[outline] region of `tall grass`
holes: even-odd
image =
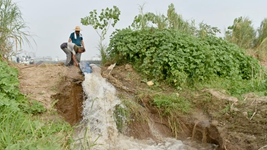
[[[5,57],[3,58],[8,58],[13,55],[14,55],[18,52],[14,51],[16,52],[13,51],[15,45],[16,50],[18,50],[24,42],[30,44],[29,37],[29,33],[26,31],[28,27],[26,25],[22,17],[21,11],[20,10],[16,3],[15,3],[11,0],[0,0],[0,51],[0,56]]]
[[[232,26],[229,26],[227,31],[225,33],[225,39],[229,41],[230,42],[234,43],[243,48],[246,49],[254,47],[254,42],[256,38],[256,32],[253,27],[252,25],[252,21],[249,18],[245,17],[239,17],[235,19]]]
[[[154,104],[159,108],[164,108],[164,110],[163,115],[168,114],[175,110],[175,111],[179,111],[181,113],[189,113],[193,105],[186,99],[178,95],[180,94],[177,93],[173,93],[171,94],[167,94],[155,95],[153,99],[153,104]]]
[[[70,131],[72,130],[70,125],[61,121],[55,122],[49,121],[51,122],[45,122],[39,119],[27,114],[20,112],[13,112],[8,108],[1,112],[0,119],[0,149],[14,150],[25,149],[37,149],[44,150],[59,149],[57,150],[64,149],[68,149],[70,140]]]

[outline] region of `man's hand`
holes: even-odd
[[[75,55],[72,55],[72,58],[74,62],[75,66],[79,67],[79,64],[76,59]]]

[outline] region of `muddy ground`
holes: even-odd
[[[218,145],[218,149],[233,150],[260,150],[267,149],[267,118],[267,97],[259,97],[252,93],[244,94],[242,100],[237,100],[237,98],[229,96],[223,91],[216,91],[212,89],[205,89],[193,92],[189,91],[181,92],[179,94],[189,100],[194,106],[189,114],[176,113],[176,115],[168,116],[162,116],[161,111],[151,104],[153,95],[159,88],[154,85],[150,86],[135,72],[131,65],[125,65],[121,66],[115,66],[113,70],[109,70],[108,66],[102,67],[102,76],[115,86],[118,92],[118,96],[124,99],[138,104],[137,110],[135,110],[135,115],[132,116],[134,121],[130,121],[128,129],[122,132],[127,135],[140,139],[144,139],[151,138],[157,140],[162,140],[149,130],[148,119],[154,125],[161,136],[168,137],[175,137],[184,141],[202,143],[204,147],[206,143],[212,143]],[[61,116],[54,113],[48,113],[43,114],[43,119],[64,119],[72,125],[78,124],[81,119],[82,103],[84,99],[81,84],[83,77],[78,68],[74,67],[66,67],[59,64],[54,65],[48,64],[42,64],[40,65],[32,65],[28,66],[22,65],[18,65],[20,74],[19,78],[21,91],[28,97],[39,101],[49,110],[57,110]],[[162,85],[159,90],[164,93],[172,93],[177,91],[167,86]],[[140,119],[140,117],[145,117],[145,119]]]

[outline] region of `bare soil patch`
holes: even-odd
[[[72,125],[74,125],[79,122],[82,118],[81,114],[82,110],[83,94],[81,83],[83,80],[83,76],[79,73],[79,69],[76,67],[66,67],[60,64],[42,64],[38,65],[18,65],[19,73],[20,88],[21,92],[27,96],[30,100],[33,99],[41,102],[48,111],[48,112],[41,116],[44,118],[57,120],[58,119],[64,119]],[[60,115],[54,113],[50,113],[50,110],[57,110]]]

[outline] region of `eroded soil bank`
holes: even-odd
[[[217,149],[230,150],[251,150],[264,149],[267,142],[266,134],[267,128],[267,119],[266,121],[267,113],[267,97],[258,97],[257,95],[250,93],[243,95],[242,100],[230,96],[224,91],[217,91],[213,89],[205,89],[193,92],[191,91],[180,93],[179,94],[189,100],[194,106],[194,107],[189,114],[178,114],[167,116],[162,116],[161,110],[158,109],[151,103],[153,94],[153,86],[149,87],[133,69],[131,65],[116,66],[113,70],[109,70],[107,65],[106,67],[102,67],[102,76],[115,86],[118,92],[118,95],[122,95],[123,99],[135,102],[141,104],[136,113],[141,115],[132,116],[134,121],[130,122],[129,129],[124,132],[129,135],[138,138],[154,138],[151,133],[152,131],[148,130],[149,124],[145,120],[140,120],[141,116],[145,116],[149,118],[148,120],[157,127],[158,132],[166,136],[172,136],[182,140],[185,142],[202,144],[204,146],[208,143],[218,145]],[[169,93],[176,92],[175,90],[168,87],[161,87],[162,93]]]
[[[148,86],[138,74],[133,69],[131,65],[115,66],[113,70],[109,70],[107,66],[102,68],[102,76],[117,88],[117,95],[123,100],[130,101],[138,104],[135,110],[135,116],[131,116],[132,120],[127,129],[122,132],[125,134],[140,139],[145,139],[150,138],[160,141],[162,137],[175,137],[189,143],[196,143],[205,146],[205,142],[219,145],[218,149],[233,150],[256,150],[264,147],[267,142],[266,138],[267,122],[267,97],[258,97],[257,95],[250,93],[243,95],[243,100],[238,100],[228,95],[223,91],[217,91],[210,89],[206,89],[192,93],[178,93],[182,96],[187,98],[194,104],[194,108],[190,114],[178,114],[171,116],[163,116],[157,108],[152,104],[153,86]],[[64,119],[73,126],[81,120],[83,93],[81,85],[83,78],[78,68],[74,67],[67,67],[60,65],[41,64],[37,66],[33,65],[29,66],[22,65],[18,66],[20,72],[19,77],[21,90],[28,98],[37,100],[43,104],[47,109],[57,109]],[[46,118],[56,120],[61,118],[55,115],[51,118],[51,114],[45,114]],[[162,87],[162,92],[176,92],[168,87]],[[179,128],[174,128],[175,124],[179,124]]]
[[[29,65],[20,65],[20,63],[17,67],[19,70],[20,90],[30,99],[34,99],[42,103],[48,111],[41,117],[45,119],[50,119],[57,120],[62,118],[59,115],[51,114],[49,110],[53,110],[56,109],[59,113],[66,121],[72,125],[74,125],[79,122],[82,118],[81,113],[82,113],[83,91],[81,84],[83,80],[83,76],[80,71],[77,67],[66,67],[61,64],[51,64]]]
[[[72,125],[74,125],[78,123],[82,120],[82,106],[84,98],[83,97],[83,91],[82,86],[81,84],[83,80],[82,76],[77,75],[77,76],[73,78],[72,76],[64,76],[60,82],[57,94],[51,96],[54,99],[58,101],[54,104],[59,113],[63,116],[66,121]],[[75,70],[71,69],[69,73],[76,74]]]

